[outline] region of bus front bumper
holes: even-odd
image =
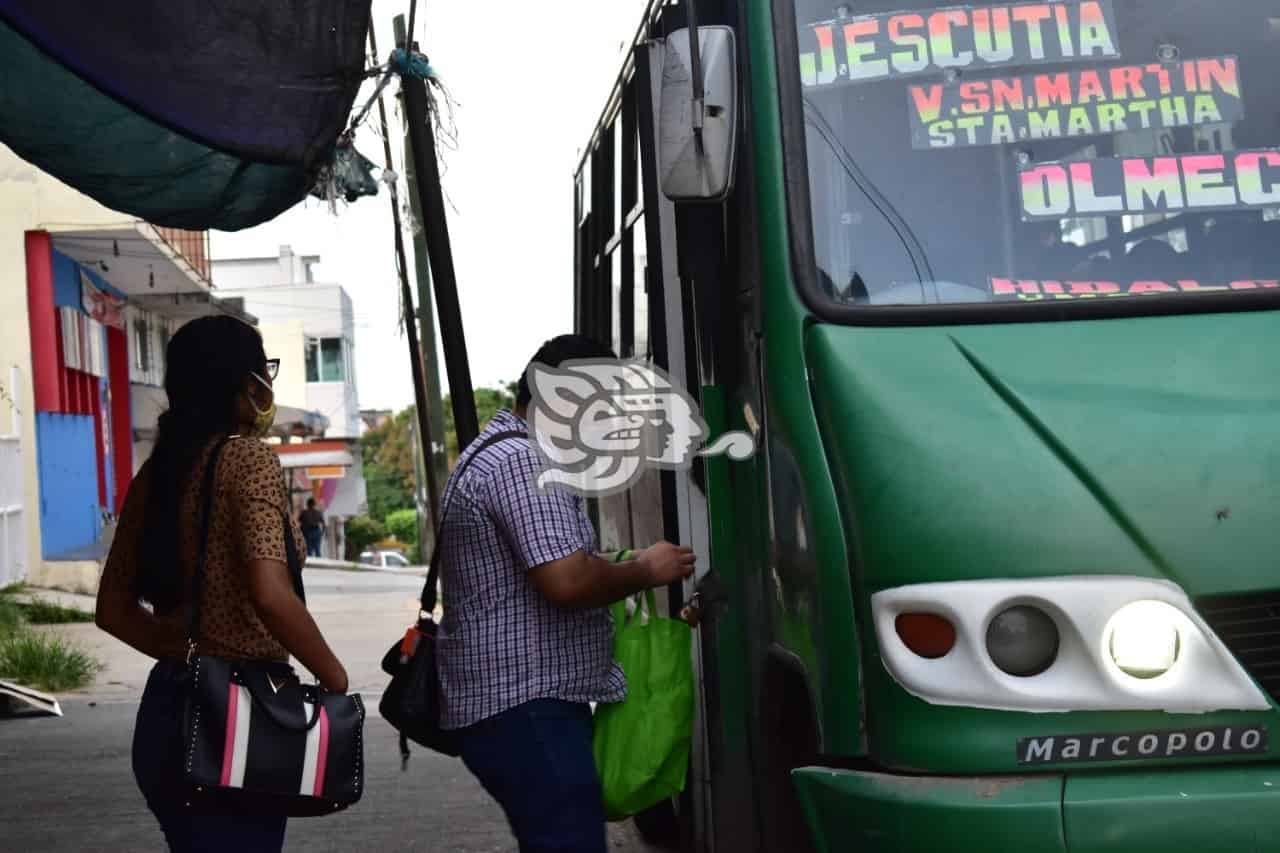
[[[818,853],[854,850],[864,853],[943,853],[980,850],[986,853],[1185,853],[1260,853],[1280,850],[1280,765],[1253,765],[1240,767],[1011,777],[923,777],[809,767],[792,772]]]

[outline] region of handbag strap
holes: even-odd
[[[195,652],[200,636],[202,592],[207,561],[207,552],[211,523],[211,513],[216,487],[217,466],[223,450],[233,437],[227,436],[220,439],[211,452],[202,479],[200,522],[197,561],[191,584],[191,605],[188,620],[188,663]],[[281,508],[287,563],[294,589],[305,604],[306,599],[302,579],[302,565],[291,529],[291,521],[287,508]]]
[[[191,583],[191,599],[187,630],[188,638],[187,660],[188,664],[195,652],[199,639],[200,631],[202,591],[207,557],[207,547],[210,528],[210,521],[218,462],[225,447],[231,440],[231,436],[223,436],[215,445],[211,452],[202,477],[200,524],[196,566]]]
[[[305,592],[302,577],[303,564],[298,551],[295,538],[292,534],[292,519],[287,508],[282,508],[281,512],[282,516],[287,565],[289,570],[292,584],[296,593],[305,605],[306,602]]]
[[[450,500],[446,502],[442,509],[440,521],[437,526],[434,545],[427,578],[420,599],[421,612],[431,614],[434,610],[437,600],[437,591],[442,553],[442,543]],[[528,438],[526,433],[514,430],[507,430],[492,434],[483,440],[477,448],[458,468],[455,475],[455,483],[460,485],[462,476],[471,463],[490,446],[500,441],[511,438]],[[456,492],[457,485],[454,492],[450,493],[450,499]]]

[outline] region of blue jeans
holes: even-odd
[[[159,821],[170,851],[178,853],[278,853],[283,849],[287,818],[193,814],[181,803],[183,746],[181,729],[184,709],[186,665],[170,661],[160,661],[152,668],[138,712],[134,735],[132,757],[135,777],[149,807]]]
[[[503,809],[523,853],[606,853],[606,829],[601,787],[592,752],[592,720],[589,705],[540,698],[518,706],[460,731],[462,761]]]
[[[320,528],[308,528],[303,531],[306,544],[308,556],[320,557],[324,531]]]

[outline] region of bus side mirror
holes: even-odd
[[[658,161],[662,193],[671,201],[722,201],[732,189],[736,151],[738,92],[735,36],[732,28],[721,26],[698,27],[698,52],[692,53],[688,29],[677,30],[667,37],[661,48],[663,55],[658,130]],[[691,73],[699,65],[702,71],[701,101]]]

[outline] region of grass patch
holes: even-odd
[[[51,624],[63,624],[86,623],[94,621],[94,614],[81,609],[65,607],[37,598],[29,602],[17,603],[25,618],[29,623],[42,625]]]
[[[19,630],[7,636],[0,636],[0,677],[31,686],[43,691],[54,693],[77,689],[88,684],[101,668],[101,664],[77,646],[62,637],[28,630]]]
[[[15,633],[24,625],[25,621],[21,608],[14,602],[0,597],[0,639]]]

